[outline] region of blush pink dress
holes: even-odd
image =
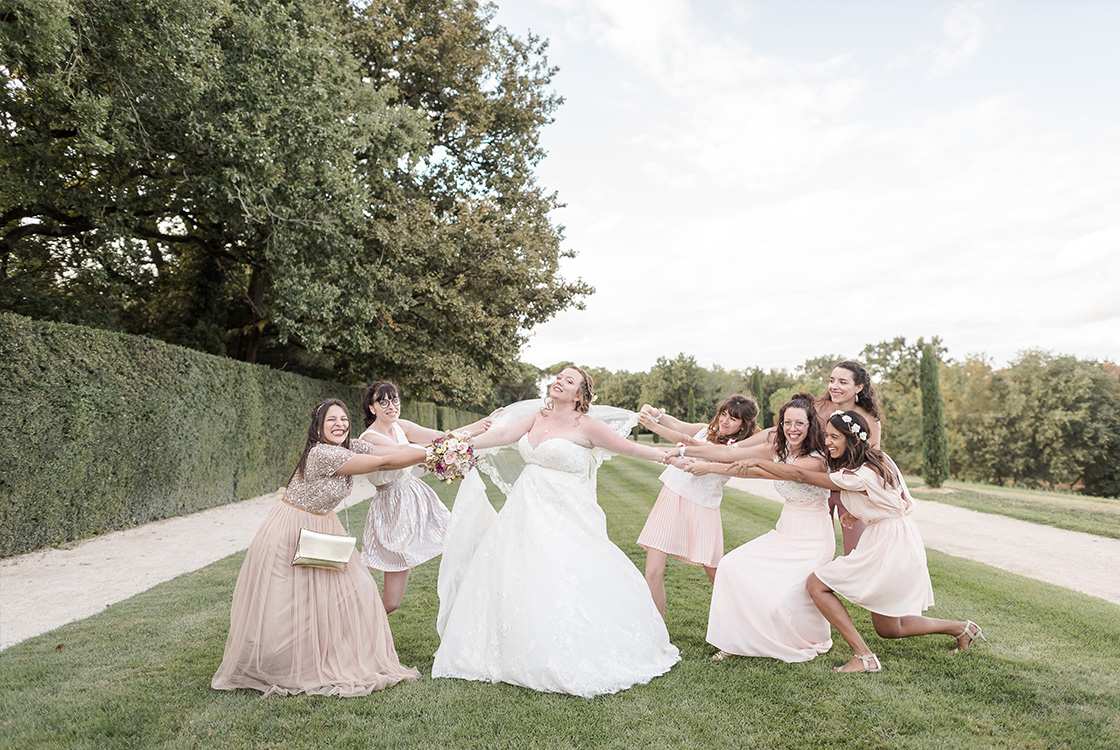
[[[648,550],[656,549],[690,564],[712,568],[716,567],[723,556],[723,530],[719,506],[721,502],[723,487],[730,477],[714,474],[696,476],[670,465],[660,476],[663,486],[637,541],[638,545]],[[706,426],[693,437],[704,442],[708,431]]]
[[[806,589],[806,581],[810,574],[832,559],[835,549],[835,537],[828,507],[829,491],[809,485],[785,481],[775,481],[775,487],[784,499],[783,509],[775,529],[731,551],[720,562],[714,582],[706,640],[723,651],[736,655],[775,658],[790,663],[808,661],[828,651],[832,644],[829,624],[814,604]]]
[[[866,523],[866,527],[855,549],[847,555],[836,559],[816,571],[814,575],[832,590],[855,604],[877,614],[892,617],[918,615],[935,604],[923,541],[911,515],[914,502],[900,474],[897,487],[888,487],[881,476],[865,464],[854,471],[844,470],[831,473],[830,478],[841,490],[841,499],[848,511]]]
[[[396,654],[386,614],[375,583],[355,549],[344,571],[290,566],[301,528],[332,534],[346,534],[333,509],[352,491],[352,477],[335,474],[355,453],[340,446],[321,443],[310,449],[304,475],[293,476],[282,499],[270,510],[247,551],[234,589],[229,632],[221,665],[212,680],[212,688],[223,690],[243,688],[259,690],[265,695],[301,693],[350,697],[364,695],[404,680],[417,680],[419,671],[401,665]],[[373,447],[354,439],[351,443],[356,452],[369,453]]]

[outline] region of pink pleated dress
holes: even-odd
[[[914,501],[900,475],[898,486],[890,488],[875,471],[865,464],[854,471],[844,470],[831,473],[829,478],[840,488],[843,505],[867,525],[855,549],[847,555],[836,559],[814,572],[817,577],[838,595],[874,613],[890,617],[918,615],[935,604],[923,540],[911,515]]]
[[[719,563],[713,589],[706,640],[723,651],[736,655],[773,658],[789,663],[808,661],[828,651],[832,644],[829,624],[814,604],[806,589],[806,581],[810,574],[833,558],[835,547],[835,538],[828,505],[830,491],[808,485],[785,481],[775,481],[775,487],[784,499],[783,509],[775,529],[731,551]]]
[[[212,680],[212,687],[220,690],[255,689],[267,696],[302,693],[348,697],[366,695],[404,680],[417,680],[420,672],[400,664],[377,586],[355,550],[343,571],[291,566],[301,528],[332,534],[346,534],[333,509],[351,492],[353,478],[334,473],[355,454],[343,447],[320,443],[309,452],[304,476],[293,476],[282,499],[270,510],[247,552],[234,589],[229,632],[221,665]],[[372,447],[354,439],[354,452],[368,453]]]
[[[723,530],[719,506],[722,498],[723,486],[730,477],[714,474],[696,476],[670,465],[659,477],[664,485],[636,542],[647,550],[656,549],[690,564],[712,568],[716,567],[723,556]],[[708,432],[706,427],[694,436],[702,442]]]

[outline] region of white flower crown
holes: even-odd
[[[842,410],[835,410],[829,418],[840,415],[843,422],[847,424],[850,432],[858,437],[862,441],[867,442],[867,431],[862,431],[859,425],[853,421],[852,417]]]

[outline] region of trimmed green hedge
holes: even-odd
[[[362,424],[357,411],[362,389],[313,379],[165,344],[156,340],[69,325],[34,321],[0,312],[0,379],[3,383],[1,406],[9,424],[0,433],[0,558],[227,503],[275,490],[286,483],[305,440],[311,408],[324,398],[339,397],[351,407],[355,430]],[[408,405],[409,419],[434,427],[438,407],[422,403]],[[453,412],[465,422],[478,417],[464,412]]]

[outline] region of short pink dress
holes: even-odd
[[[816,577],[836,593],[873,613],[891,617],[918,615],[935,604],[923,541],[911,515],[914,502],[900,473],[897,487],[888,487],[881,476],[865,464],[854,471],[846,470],[831,473],[830,478],[841,490],[841,499],[848,511],[866,523],[866,527],[855,549],[847,555],[836,559],[815,571]],[[892,460],[889,465],[897,472]]]
[[[404,680],[418,680],[419,671],[400,665],[377,586],[355,550],[343,571],[291,566],[301,528],[325,533],[346,534],[333,509],[352,491],[352,477],[334,473],[356,454],[342,447],[321,443],[310,449],[304,475],[293,476],[284,495],[269,512],[248,549],[234,589],[230,628],[221,665],[212,680],[212,687],[223,691],[244,688],[262,691],[263,695],[301,693],[349,697],[365,695]],[[353,439],[354,452],[369,453],[372,446]]]
[[[829,491],[809,485],[786,481],[775,481],[775,487],[785,500],[775,529],[731,551],[719,563],[713,589],[706,640],[723,651],[736,655],[774,658],[788,663],[808,661],[828,651],[832,644],[829,624],[814,604],[805,586],[810,574],[832,559],[835,551],[835,536],[828,508]]]
[[[664,485],[636,542],[647,550],[656,549],[690,564],[712,568],[716,567],[723,556],[723,530],[719,508],[723,487],[730,477],[714,474],[696,476],[670,465],[659,477]],[[707,426],[694,437],[706,443]]]
[[[362,561],[369,568],[387,572],[396,572],[408,570],[441,554],[443,549],[445,533],[450,520],[450,512],[430,487],[418,478],[412,469],[372,472],[366,476],[378,489],[370,504],[363,534]],[[408,445],[408,439],[399,424],[394,423],[394,435],[399,445]]]

